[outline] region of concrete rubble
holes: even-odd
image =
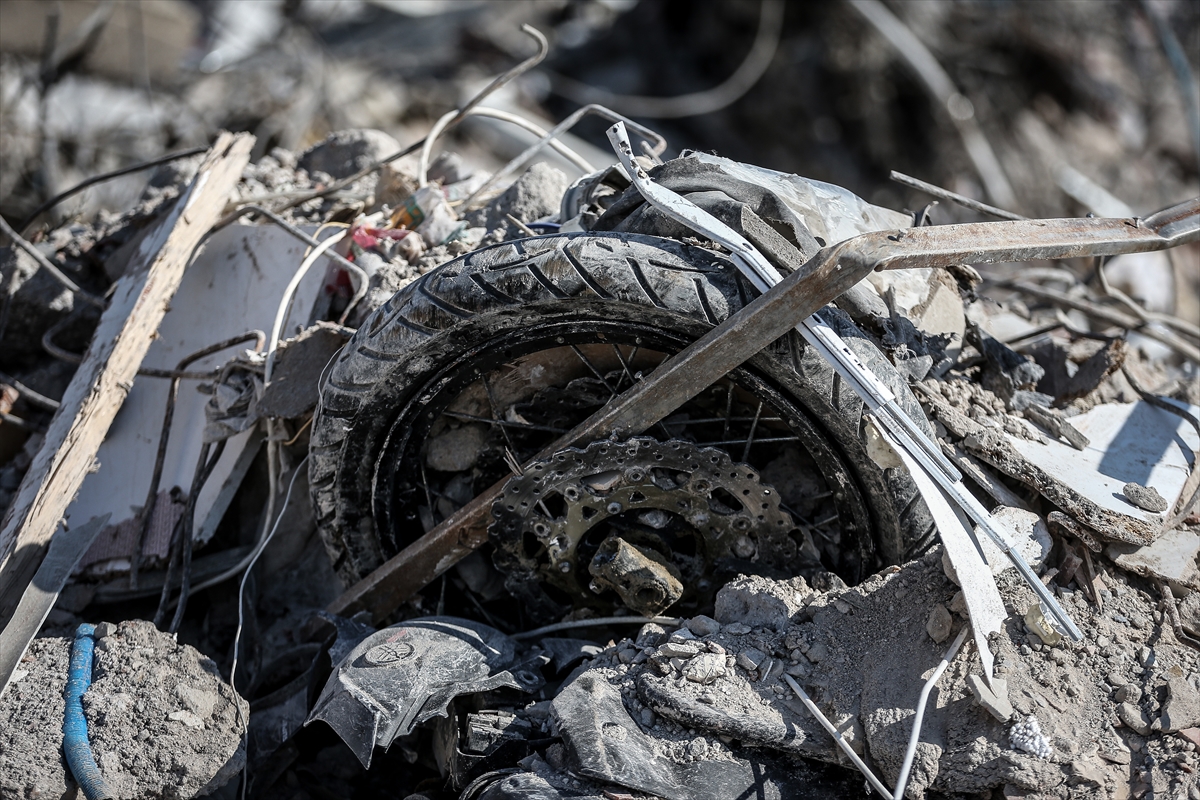
[[[947,165],[955,191],[864,187],[837,110],[826,109],[802,136],[828,160],[772,160],[773,134],[663,120],[664,138],[636,123],[652,96],[614,96],[603,127],[623,119],[637,145],[626,169],[603,136],[581,124],[480,189],[569,110],[595,65],[662,62],[653,33],[616,34],[638,13],[656,31],[667,4],[486,4],[474,12],[434,1],[426,13],[369,3],[339,12],[300,2],[272,12],[171,2],[142,19],[163,42],[146,81],[102,53],[135,35],[103,2],[62,20],[93,37],[45,55],[36,78],[29,44],[0,33],[0,123],[6,138],[0,204],[14,231],[0,238],[0,625],[34,631],[17,601],[51,609],[0,690],[0,796],[149,798],[394,797],[400,800],[615,800],[901,796],[914,800],[1200,798],[1200,285],[1189,274],[1200,240],[1151,254],[875,270],[818,313],[886,392],[985,513],[974,519],[944,486],[914,476],[914,455],[812,343],[791,332],[630,435],[561,439],[627,399],[701,335],[725,324],[758,295],[731,252],[639,194],[637,171],[735,231],[780,271],[801,271],[848,238],[888,231],[899,246],[912,233],[1004,212],[960,195],[998,196],[994,173]],[[1108,7],[1088,21],[1056,5],[1019,10],[1022,46],[1047,51],[1036,25],[1062,31],[1063,53],[1083,47],[1065,32],[1092,25],[1101,55],[1063,86],[1092,98],[1068,110],[1045,92],[1006,113],[979,105],[1010,200],[1041,219],[1140,216],[1068,163],[1103,165],[1141,216],[1197,193],[1197,166],[1178,99],[1159,99],[1152,126],[1129,87],[1175,74],[1153,47],[1157,4],[1136,13],[1130,68],[1104,38],[1123,25]],[[958,36],[1010,66],[963,2],[917,13],[860,0],[816,24],[866,128],[899,127],[887,99],[906,85],[875,78],[891,25],[946,46]],[[138,305],[114,336],[111,299],[170,254],[170,232],[202,213],[215,219],[180,271],[159,321],[137,335]],[[195,152],[39,210],[37,201],[115,163],[58,141],[74,135],[103,149],[127,137],[145,159],[191,144]],[[66,475],[61,530],[100,527],[52,582],[37,568],[50,531],[29,531],[38,492]],[[508,31],[527,18],[553,33],[552,70],[527,72],[482,99],[480,115],[450,114],[481,88],[482,64],[507,69],[545,39]],[[688,29],[695,42],[735,40],[757,48],[785,4],[765,0],[751,20],[725,8]],[[88,353],[141,335],[136,381],[85,385]],[[739,112],[763,124],[790,93],[770,67]],[[929,149],[872,142],[873,160],[921,166]],[[219,166],[236,171],[203,213],[188,204]],[[153,106],[153,114],[102,125],[104,99]],[[72,694],[80,685],[86,769],[71,735]],[[116,416],[98,426],[86,398],[118,394]],[[929,136],[954,153],[971,137],[959,124]],[[206,146],[216,126],[250,131],[221,152]],[[95,109],[96,125],[61,115],[72,97]],[[36,174],[12,166],[37,156],[29,138],[43,137],[45,164]],[[365,56],[404,40],[414,60]],[[14,3],[3,20],[41,19],[33,4]],[[1200,16],[1170,9],[1193,35]]]

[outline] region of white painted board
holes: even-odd
[[[1166,514],[1144,511],[1125,500],[1122,490],[1127,481],[1154,488],[1173,507],[1188,477],[1194,453],[1200,443],[1196,428],[1181,417],[1143,401],[1127,404],[1113,403],[1101,405],[1070,419],[1071,424],[1091,441],[1082,452],[1060,441],[1039,442],[1010,437],[1010,444],[1025,457],[1055,478],[1105,509],[1151,523],[1161,523]],[[1186,410],[1193,415],[1200,413],[1200,408],[1192,406]]]
[[[306,245],[275,225],[234,224],[214,233],[188,269],[144,361],[146,367],[172,370],[185,355],[252,329],[269,332],[284,289],[303,259]],[[72,526],[104,514],[112,514],[109,530],[136,515],[149,490],[170,380],[138,376],[98,453],[99,470],[87,476],[67,515]],[[160,489],[189,488],[202,442],[206,396],[197,391],[197,380],[183,380],[180,387]],[[224,507],[232,493],[222,489],[242,478],[235,466],[254,436],[252,429],[230,439],[222,456],[196,503],[196,535],[210,537],[224,508],[216,505],[219,496]],[[318,264],[300,283],[282,336],[289,337],[306,324],[325,283],[325,270]],[[240,350],[254,347],[252,342],[195,362],[188,370],[201,371],[219,366]],[[106,540],[103,532],[82,564],[92,563]],[[120,572],[129,567],[126,559],[108,559],[107,567]]]

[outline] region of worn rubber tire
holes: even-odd
[[[386,559],[371,519],[376,463],[390,429],[405,407],[428,396],[460,355],[490,338],[527,326],[530,319],[571,324],[587,320],[635,320],[670,333],[682,348],[743,307],[754,292],[722,254],[670,240],[633,234],[595,233],[540,237],[510,242],[470,253],[440,267],[401,290],[367,319],[329,368],[312,428],[308,477],[320,533],[336,571],[347,584],[363,577]],[[796,401],[847,466],[867,507],[877,563],[898,563],[928,544],[934,532],[930,515],[905,469],[882,469],[868,457],[863,430],[863,403],[797,333],[790,333],[756,356],[745,367]],[[829,309],[826,318],[848,342],[861,360],[889,385],[919,426],[929,425],[908,387],[877,348],[840,311]]]

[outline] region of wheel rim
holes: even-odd
[[[647,374],[668,354],[676,353],[690,342],[661,328],[613,320],[573,321],[507,331],[460,355],[421,387],[392,423],[373,470],[373,504],[376,533],[385,557],[390,557],[476,494],[510,472],[504,449],[522,463],[633,383],[639,372]],[[726,450],[734,461],[750,463],[767,478],[792,466],[814,465],[822,487],[798,504],[796,492],[780,487],[786,509],[798,523],[811,527],[826,567],[855,583],[874,554],[866,505],[846,463],[809,413],[758,371],[744,367],[734,371],[646,433],[661,441],[676,438]],[[544,401],[563,388],[592,395],[590,405],[564,391],[549,415],[527,407],[534,400]],[[511,385],[535,375],[543,386],[514,393]],[[786,462],[769,469],[780,458]]]

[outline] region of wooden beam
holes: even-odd
[[[124,276],[118,281],[83,360],[68,387],[46,435],[0,527],[0,628],[6,625],[44,556],[50,541],[93,463],[100,445],[123,402],[187,266],[202,238],[216,222],[247,164],[254,138],[247,134],[222,133],[213,145],[190,185],[144,239]],[[88,520],[73,520],[80,526]]]

